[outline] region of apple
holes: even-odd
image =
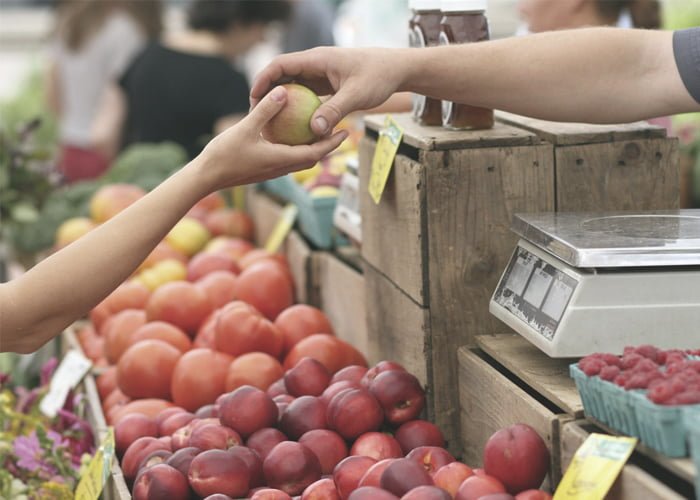
[[[250,472],[248,467],[242,459],[224,450],[213,449],[201,452],[192,460],[188,474],[190,486],[200,496],[205,496],[217,493],[222,493],[234,498],[243,497],[249,492]]]
[[[473,475],[473,470],[468,466],[460,462],[455,461],[440,467],[433,475],[433,480],[435,485],[447,491],[453,497],[455,496],[460,486],[465,479]]]
[[[254,488],[259,487],[264,485],[264,479],[262,467],[262,461],[260,457],[256,452],[249,448],[244,446],[235,446],[228,449],[229,453],[243,460],[249,468],[250,476],[250,487]]]
[[[208,425],[198,426],[193,429],[189,438],[188,445],[203,450],[217,449],[226,450],[230,448],[241,444],[241,437],[237,432],[230,428],[219,424],[206,424]]]
[[[407,455],[407,459],[411,459],[422,465],[431,476],[442,467],[450,463],[455,462],[455,458],[446,450],[444,448],[429,446],[423,446],[414,449]]]
[[[340,370],[334,374],[330,381],[329,386],[342,381],[354,382],[355,383],[360,384],[362,379],[368,371],[368,368],[360,365],[350,365]]]
[[[340,500],[340,497],[337,491],[334,481],[330,478],[324,478],[317,481],[306,488],[301,496],[301,500]]]
[[[269,488],[261,488],[254,492],[250,499],[253,500],[292,500],[291,496],[281,490]]]
[[[186,478],[192,459],[202,451],[197,448],[191,447],[186,448],[183,448],[176,451],[166,460],[166,464],[175,468],[181,472]]]
[[[373,367],[368,369],[364,376],[361,378],[361,383],[365,388],[369,388],[372,381],[381,373],[388,371],[406,371],[404,367],[398,363],[391,361],[381,361]]]
[[[290,403],[282,415],[280,422],[280,429],[289,437],[294,440],[298,439],[307,432],[316,429],[324,429],[327,427],[326,412],[326,406],[320,399],[313,396],[303,396],[296,399]]]
[[[397,459],[388,466],[383,473],[380,480],[380,486],[398,496],[402,496],[414,488],[424,485],[433,485],[433,481],[423,466],[413,460],[406,458],[401,459]]]
[[[435,486],[423,485],[411,490],[401,497],[401,500],[452,500],[451,495],[443,489]]]
[[[121,457],[128,447],[138,438],[147,436],[154,437],[158,437],[158,428],[155,419],[146,416],[138,413],[134,413],[126,416],[119,421],[114,430],[115,444],[118,455]]]
[[[478,500],[487,495],[497,493],[506,493],[506,490],[503,484],[497,479],[491,476],[485,475],[474,475],[465,479],[463,483],[460,486],[455,497],[455,500]]]
[[[348,450],[347,445],[341,436],[337,433],[333,431],[324,429],[317,429],[306,432],[299,438],[299,442],[309,448],[318,458],[321,465],[321,470],[322,474],[331,474],[338,463],[348,456]]]
[[[133,496],[134,500],[149,500],[153,498],[167,498],[170,500],[188,500],[190,496],[190,491],[188,482],[185,476],[178,470],[166,464],[162,463],[150,467],[141,474],[135,483],[133,491]]]
[[[378,430],[384,419],[384,414],[378,401],[369,391],[362,389],[347,389],[335,395],[331,400],[328,406],[327,413],[328,426],[347,439],[353,439],[367,432]]]
[[[309,144],[318,139],[311,129],[310,123],[312,115],[321,104],[319,97],[310,89],[302,85],[291,83],[283,85],[287,92],[285,106],[271,119],[266,124],[262,132],[264,138],[271,142],[280,144],[293,145]]]
[[[484,447],[483,461],[486,474],[490,475],[501,481],[509,493],[515,494],[525,490],[536,489],[541,485],[548,471],[550,462],[549,452],[545,443],[533,428],[524,424],[517,424],[498,431],[491,436]]]
[[[362,387],[359,383],[346,380],[341,381],[337,382],[330,385],[324,390],[320,398],[327,406],[333,397],[340,392],[346,389],[362,389]]]
[[[526,490],[515,495],[515,500],[552,500],[552,495],[547,492],[540,490],[530,489],[532,490]]]
[[[222,423],[239,433],[242,437],[246,438],[261,429],[274,426],[278,421],[278,408],[270,396],[260,389],[250,386],[242,386],[222,398],[219,403],[219,417]]]
[[[398,500],[400,498],[387,491],[377,487],[365,486],[355,490],[349,495],[348,500]]]
[[[263,461],[275,446],[280,443],[289,440],[282,432],[275,428],[265,428],[257,431],[249,437],[246,443],[247,446],[258,454]]]
[[[368,456],[378,461],[390,458],[401,458],[404,456],[400,445],[396,439],[388,434],[380,432],[368,432],[358,437],[351,449],[350,454],[355,455]]]
[[[407,454],[414,449],[421,446],[427,446],[444,447],[445,443],[443,435],[439,428],[433,423],[423,420],[411,420],[401,425],[396,431],[395,437],[400,444],[404,453]]]
[[[265,478],[269,486],[283,491],[290,495],[297,495],[303,492],[306,487],[321,478],[321,467],[317,456],[308,448],[302,444],[290,441],[286,441],[276,445],[263,461],[263,470]]]
[[[315,396],[320,396],[330,383],[331,376],[325,366],[318,361],[310,357],[304,357],[291,369],[286,372],[284,376],[285,386],[290,394],[297,397],[306,395]]]
[[[374,486],[378,488],[380,487],[381,476],[386,468],[397,459],[392,458],[388,459],[385,459],[378,462],[371,466],[361,478],[358,487],[368,486]]]
[[[145,436],[137,439],[128,447],[121,462],[122,471],[126,480],[130,482],[134,480],[138,471],[138,468],[145,457],[156,450],[161,450],[172,451],[167,445],[154,437]]]
[[[424,407],[425,399],[425,394],[417,378],[408,372],[399,370],[392,370],[379,373],[370,384],[370,392],[379,402],[384,411],[386,419],[391,424],[398,425],[414,419],[418,416]]]
[[[336,485],[341,500],[347,500],[351,492],[357,488],[362,478],[371,467],[378,462],[370,457],[356,456],[351,456],[346,458],[337,464],[333,472],[333,479]]]

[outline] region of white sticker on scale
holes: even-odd
[[[542,308],[542,312],[558,322],[560,321],[573,290],[570,286],[560,279],[554,281],[549,294]]]
[[[545,272],[542,268],[538,268],[534,272],[523,298],[529,303],[537,309],[540,309],[543,300],[553,278],[549,273]]]
[[[518,296],[522,296],[533,269],[535,260],[529,253],[527,257],[519,255],[516,260],[512,268],[505,286],[512,291]]]

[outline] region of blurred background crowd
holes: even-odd
[[[248,88],[255,75],[274,55],[321,46],[407,46],[408,0],[0,0],[0,208],[3,219],[2,237],[11,239],[16,247],[33,253],[49,244],[56,224],[71,210],[83,203],[101,180],[134,182],[148,189],[200,151],[212,136],[241,118],[248,110]],[[612,25],[625,28],[672,29],[700,25],[700,0],[490,0],[487,14],[494,39],[536,32],[596,25]],[[658,122],[680,137],[684,150],[683,169],[686,180],[681,196],[683,206],[700,205],[700,135],[697,116],[661,118]],[[75,185],[74,189],[55,192],[58,185]]]

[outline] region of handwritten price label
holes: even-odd
[[[90,462],[84,475],[78,484],[75,494],[75,500],[97,500],[99,497],[110,475],[114,453],[115,446],[113,428],[109,427],[105,436],[99,448]]]
[[[637,438],[611,436],[595,433],[590,435],[577,451],[554,495],[553,500],[603,500],[633,451],[637,442]]]
[[[368,190],[375,204],[379,203],[387,182],[395,157],[403,136],[403,131],[390,115],[386,115],[384,127],[379,133],[379,137],[372,161]]]
[[[271,233],[265,245],[266,250],[271,253],[276,253],[279,249],[282,243],[293,226],[298,214],[298,209],[296,205],[292,204],[288,204],[284,208],[282,213]]]

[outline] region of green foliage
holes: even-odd
[[[187,153],[179,144],[165,142],[158,144],[135,144],[126,149],[115,161],[109,170],[100,180],[106,183],[126,183],[138,185],[146,190],[151,190],[187,162]]]

